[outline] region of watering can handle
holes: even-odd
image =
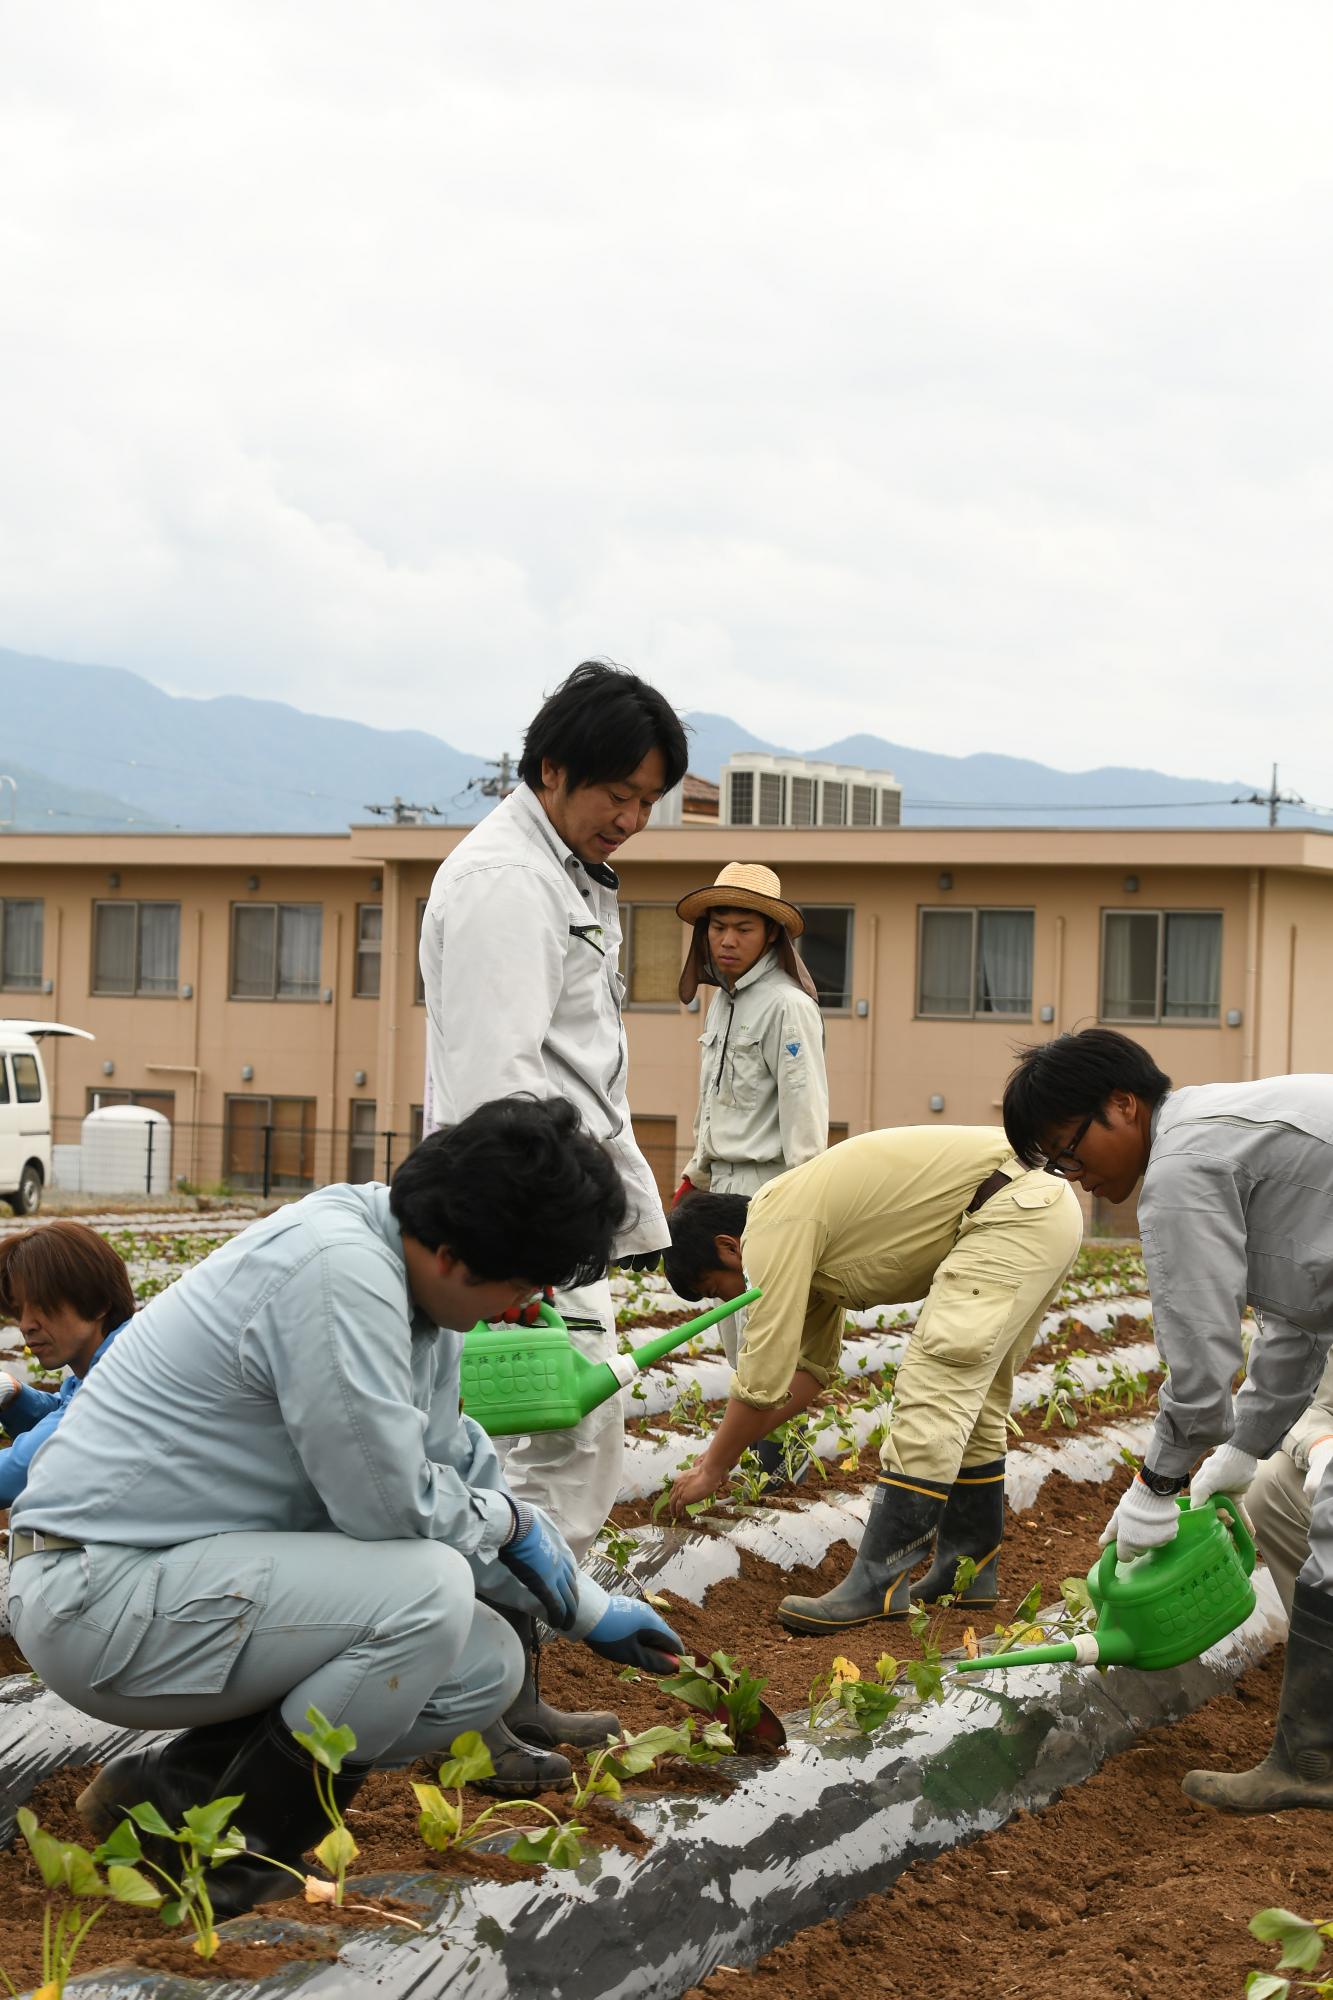
[[[538,1306],[537,1323],[557,1329],[565,1329],[565,1321],[552,1305],[543,1300]]]
[[[1239,1500],[1228,1493],[1219,1491],[1211,1496],[1216,1508],[1224,1511],[1228,1518],[1226,1524],[1236,1542],[1243,1566],[1247,1574],[1253,1572],[1256,1556],[1256,1549]]]

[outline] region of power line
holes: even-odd
[[[1270,788],[1267,794],[1253,793],[1247,798],[1233,800],[1233,803],[1263,805],[1268,808],[1268,824],[1271,829],[1278,825],[1278,810],[1281,805],[1305,806],[1305,801],[1300,795],[1290,791],[1282,793],[1278,787],[1278,767],[1275,761],[1272,767]],[[1309,808],[1316,811],[1320,808]]]

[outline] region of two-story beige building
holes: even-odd
[[[733,827],[714,821],[646,831],[629,848],[621,869],[632,1099],[641,1136],[667,1188],[690,1149],[700,1019],[674,997],[685,935],[672,906],[731,859],[766,861],[807,914],[806,954],[823,994],[834,1133],[902,1122],[993,1122],[1014,1045],[1101,1020],[1126,1027],[1181,1083],[1333,1067],[1333,836],[1292,830],[1201,831]],[[147,1102],[173,1120],[173,1172],[196,1184],[299,1187],[330,1178],[383,1176],[419,1132],[425,1037],[415,941],[434,868],[466,830],[374,824],[336,835],[0,835],[0,1013],[62,1020],[92,1030],[95,1042],[46,1043],[60,1142],[77,1142],[83,1115],[97,1103]],[[486,963],[456,968],[485,995]]]

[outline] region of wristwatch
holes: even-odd
[[[1185,1489],[1190,1481],[1190,1474],[1170,1475],[1149,1470],[1146,1466],[1141,1466],[1137,1476],[1149,1491],[1160,1496],[1175,1496]]]

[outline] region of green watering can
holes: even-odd
[[[643,1369],[718,1322],[751,1305],[762,1296],[756,1287],[604,1363],[592,1363],[572,1346],[563,1319],[545,1302],[540,1308],[538,1326],[497,1330],[479,1322],[465,1337],[461,1361],[461,1391],[464,1410],[491,1436],[512,1436],[568,1428],[624,1387]]]
[[[956,1672],[1064,1662],[1092,1665],[1127,1665],[1156,1671],[1192,1660],[1243,1622],[1256,1604],[1251,1578],[1256,1550],[1236,1502],[1221,1492],[1194,1508],[1185,1495],[1178,1499],[1181,1517],[1177,1538],[1118,1570],[1114,1542],[1107,1547],[1086,1581],[1097,1616],[1096,1630],[1072,1640],[958,1662]]]

